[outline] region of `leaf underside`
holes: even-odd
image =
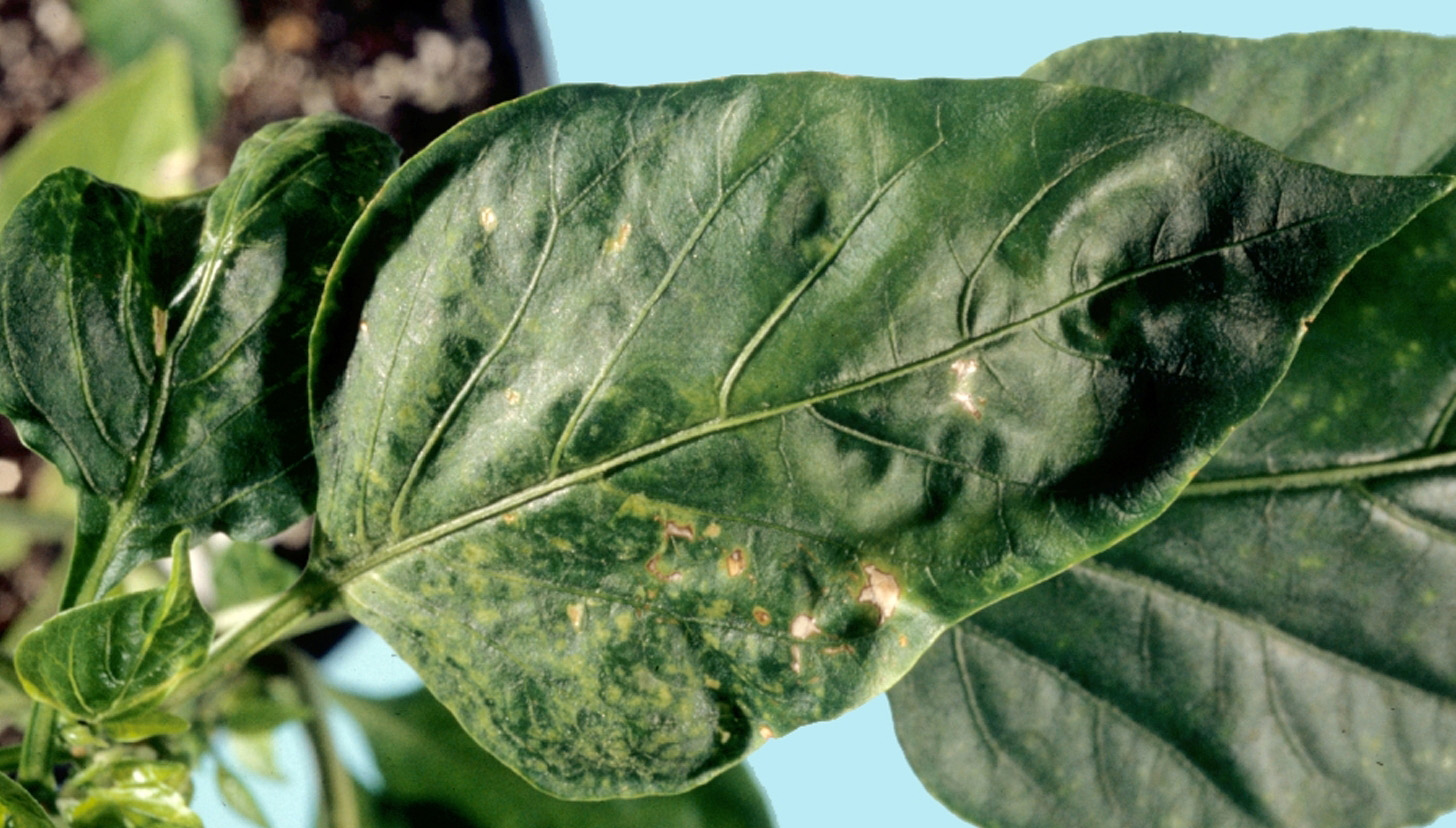
[[[1286,367],[1301,328],[1351,261],[1448,188],[1445,179],[1359,179],[1291,162],[1194,114],[1117,93],[1014,80],[897,82],[802,75],[640,89],[561,87],[471,118],[399,171],[355,228],[332,274],[311,349],[323,543],[309,566],[344,592],[350,611],[385,636],[482,745],[547,791],[578,799],[683,790],[724,769],[768,738],[847,710],[892,685],[944,627],[1109,545],[1157,515],[1235,423],[1251,414]]]
[[[53,461],[82,496],[77,552],[62,605],[87,593],[102,594],[138,563],[165,555],[170,538],[183,529],[262,539],[307,515],[317,485],[307,425],[305,336],[317,308],[327,267],[366,199],[392,169],[398,152],[381,132],[336,116],[271,124],[243,145],[229,177],[214,191],[174,201],[152,201],[71,168],[50,176],[22,203],[5,229],[0,267],[0,409],[34,450]]]
[[[973,616],[945,636],[891,694],[898,732],[912,765],[931,790],[958,814],[984,825],[1367,827],[1423,824],[1456,805],[1456,535],[1456,437],[1450,428],[1456,390],[1456,199],[1447,197],[1361,261],[1322,311],[1285,379],[1262,410],[1234,434],[1178,502],[1145,531],[1049,583]],[[1237,128],[1311,160],[1395,173],[1456,170],[1447,155],[1456,143],[1456,41],[1392,33],[1351,31],[1257,41],[1165,35],[1097,42],[1055,56],[1031,71],[1038,77],[1120,86],[1194,106]]]

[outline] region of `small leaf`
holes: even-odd
[[[185,53],[174,45],[157,48],[140,61],[40,123],[0,162],[0,225],[7,220],[23,197],[48,175],[65,167],[80,167],[94,175],[154,197],[175,196],[193,190],[192,173],[197,160],[199,136],[191,100]]]
[[[0,820],[10,828],[54,828],[54,824],[41,805],[17,782],[4,774],[0,774]]]
[[[699,826],[703,828],[767,828],[774,824],[764,797],[747,769],[738,767],[689,792],[673,796],[573,803],[544,794],[479,748],[445,708],[424,690],[405,696],[378,701],[341,694],[340,701],[361,726],[370,743],[384,779],[382,808],[389,812],[428,812],[436,815],[433,821],[414,820],[407,824],[448,824],[468,828],[578,828],[636,828],[640,826]],[[441,815],[450,814],[455,820],[446,822]]]
[[[225,532],[243,539],[262,539],[301,519],[311,507],[316,486],[307,426],[303,340],[318,304],[325,272],[344,233],[395,162],[397,152],[386,136],[362,124],[331,116],[272,124],[243,144],[228,178],[212,193],[166,203],[151,201],[72,169],[52,175],[27,197],[0,238],[0,410],[11,417],[22,437],[82,492],[77,550],[62,606],[105,592],[134,566],[159,555],[176,531]]]
[[[79,799],[78,803],[66,810],[72,828],[204,828],[202,821],[188,806],[187,800],[191,789],[189,768],[182,763],[126,760],[95,767],[63,788],[62,796]]]
[[[469,119],[400,169],[360,220],[335,265],[311,346],[321,533],[309,576],[342,590],[349,610],[388,640],[483,746],[550,793],[585,798],[682,791],[711,777],[769,738],[849,709],[891,686],[948,624],[1102,550],[1158,515],[1236,423],[1253,413],[1286,367],[1305,324],[1352,261],[1450,188],[1449,179],[1361,179],[1294,162],[1190,112],[1121,93],[1012,80],[896,82],[808,75],[749,78],[649,89],[562,86]]]
[[[215,609],[220,610],[269,597],[286,590],[298,577],[300,570],[273,552],[267,545],[243,541],[234,541],[214,560],[213,577],[216,594]]]
[[[1456,289],[1456,198],[1446,197],[1357,264],[1316,321],[1285,379],[1261,412],[1239,429],[1162,519],[1097,559],[968,619],[946,636],[890,695],[900,737],[913,766],[935,796],[968,820],[1004,826],[1258,826],[1262,828],[1377,828],[1421,824],[1456,806],[1456,672],[1450,654],[1456,635],[1456,473],[1456,439],[1450,425],[1456,398]],[[1313,159],[1394,172],[1456,169],[1445,153],[1456,143],[1456,40],[1390,33],[1346,31],[1257,41],[1170,35],[1096,42],[1053,57],[1032,71],[1048,78],[1107,83],[1187,102]]]
[[[224,803],[239,816],[263,828],[270,828],[267,819],[252,793],[241,779],[220,763],[217,767],[216,782]]]
[[[125,728],[127,719],[160,702],[180,677],[204,661],[212,638],[213,620],[199,604],[192,587],[187,552],[187,535],[183,532],[173,543],[171,576],[166,587],[109,598],[62,612],[39,626],[21,641],[15,654],[16,669],[27,692],[38,701],[48,704],[75,718],[93,722],[119,721]]]
[[[162,735],[174,735],[184,733],[190,728],[191,724],[187,719],[158,710],[143,710],[107,720],[104,728],[106,736],[113,741],[126,743],[141,741]]]

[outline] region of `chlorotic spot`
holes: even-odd
[[[795,674],[800,674],[802,669],[801,652],[799,645],[791,645],[790,650],[790,658],[791,656],[790,667]]]
[[[573,630],[577,632],[581,632],[585,606],[581,603],[574,603],[567,606],[566,611]]]
[[[715,523],[710,523],[704,530],[702,534],[704,538],[713,539],[719,537],[722,531],[720,526]]]
[[[484,231],[488,235],[493,234],[499,225],[499,219],[496,213],[491,207],[488,206],[481,209],[479,216],[479,221]]]
[[[505,398],[508,405],[513,406],[519,405],[522,399],[520,392],[514,389],[508,389],[505,392]]]
[[[632,233],[632,226],[630,222],[622,222],[619,226],[615,235],[607,239],[603,244],[603,252],[607,254],[612,255],[619,253],[625,248]]]
[[[753,618],[759,625],[768,625],[772,619],[770,614],[767,610],[760,606],[755,606],[752,611]]]
[[[979,369],[978,363],[970,358],[952,362],[951,369],[956,379],[954,388],[950,394],[950,398],[975,419],[980,420],[983,415],[978,405],[978,400],[973,396],[971,378]]]
[[[746,568],[744,549],[738,548],[734,548],[726,559],[726,566],[727,572],[730,577],[736,577],[743,573]]]
[[[759,727],[758,732],[759,736],[765,740],[774,738],[775,736],[774,732],[767,724]]]
[[[664,520],[664,537],[681,539],[689,541],[694,541],[696,537],[693,526],[677,523],[671,520]]]
[[[711,677],[704,677],[704,686],[709,689],[716,690],[721,688],[721,682]]]

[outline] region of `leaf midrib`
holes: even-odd
[[[340,588],[361,575],[402,555],[511,510],[657,454],[712,435],[790,414],[820,403],[857,393],[935,366],[945,364],[1014,333],[1064,309],[1141,278],[1318,223],[1330,221],[1357,211],[1353,204],[1340,210],[1313,216],[1240,239],[1130,270],[1085,290],[1073,294],[1037,312],[960,343],[941,352],[813,396],[761,410],[729,416],[719,416],[571,472],[551,478],[401,539],[349,556],[349,562],[329,573],[329,580]]]
[[[1456,467],[1456,451],[1424,454],[1392,460],[1332,466],[1314,469],[1192,482],[1182,493],[1181,498],[1194,498],[1238,494],[1331,487],[1379,478],[1407,475]]]

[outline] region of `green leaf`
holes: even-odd
[[[180,48],[166,45],[42,122],[6,155],[0,166],[0,224],[5,223],[23,197],[46,176],[66,166],[82,168],[99,177],[155,197],[179,195],[191,189],[191,175],[197,159],[199,136],[191,101],[185,54]]]
[[[213,635],[213,620],[199,604],[192,587],[187,551],[187,536],[184,532],[173,542],[172,572],[166,587],[114,597],[67,610],[46,621],[21,640],[15,655],[16,669],[26,690],[32,697],[72,717],[91,722],[120,721],[125,728],[127,720],[157,704],[184,673],[204,662]]]
[[[252,793],[243,781],[219,762],[217,767],[216,782],[224,803],[237,815],[263,828],[269,828],[269,822]]]
[[[68,810],[71,828],[204,828],[200,818],[188,807],[187,799],[191,789],[189,768],[185,764],[174,762],[124,760],[99,766],[68,784],[62,795],[75,797],[80,801]]]
[[[0,773],[0,820],[12,828],[54,828],[53,823],[41,805],[18,783],[6,775]]]
[[[106,591],[136,564],[161,555],[172,535],[183,529],[258,539],[275,533],[308,514],[316,486],[306,419],[304,337],[318,304],[327,267],[347,229],[394,164],[397,151],[386,136],[362,124],[331,116],[276,123],[259,132],[240,149],[231,174],[214,192],[176,201],[154,202],[73,169],[50,176],[17,210],[0,241],[0,407],[30,445],[59,466],[68,482],[82,490],[77,549],[63,605]]]
[[[201,124],[210,124],[221,112],[223,71],[231,60],[242,33],[237,4],[231,0],[75,0],[75,9],[86,30],[87,45],[113,68],[125,67],[162,45],[181,43],[192,79],[191,88],[186,94],[194,99]]]
[[[1456,511],[1450,498],[1456,454],[1450,423],[1456,394],[1456,199],[1447,197],[1361,261],[1322,311],[1285,379],[1263,410],[1234,434],[1178,502],[1150,528],[1065,575],[970,618],[942,640],[890,695],[900,737],[914,768],[935,795],[965,818],[993,826],[1152,825],[1360,828],[1421,824],[1456,806],[1456,668],[1449,651],[1456,634]],[[1440,157],[1456,143],[1456,41],[1388,33],[1341,32],[1256,42],[1169,35],[1091,44],[1053,58],[1033,71],[1043,76],[1127,86],[1202,106],[1238,127],[1319,159],[1398,172],[1456,169]]]
[[[445,708],[425,690],[381,701],[340,694],[342,705],[364,729],[384,779],[382,806],[389,812],[429,811],[437,816],[433,821],[415,820],[408,824],[446,824],[472,828],[633,828],[652,825],[710,828],[765,828],[774,824],[765,800],[747,768],[738,767],[689,792],[673,796],[572,803],[543,793],[479,748]],[[445,821],[443,813],[451,814],[454,821]]]
[[[215,561],[213,571],[214,584],[216,592],[216,609],[220,610],[244,604],[280,593],[285,590],[298,578],[300,570],[274,553],[269,546],[254,542],[235,541],[228,546]]]
[[[546,791],[581,798],[680,791],[711,777],[769,738],[849,709],[891,686],[949,623],[1103,549],[1155,516],[1283,373],[1301,330],[1348,264],[1449,188],[1448,181],[1353,178],[1287,160],[1188,111],[1117,93],[1012,80],[897,82],[809,75],[748,78],[646,89],[559,87],[467,120],[400,170],[360,220],[334,269],[311,347],[322,535],[305,578],[343,591],[349,610],[384,636],[485,747]]]
[[[187,732],[192,725],[187,719],[159,710],[143,710],[119,717],[110,719],[106,722],[105,731],[107,738],[117,742],[136,742],[163,735],[174,735]]]

